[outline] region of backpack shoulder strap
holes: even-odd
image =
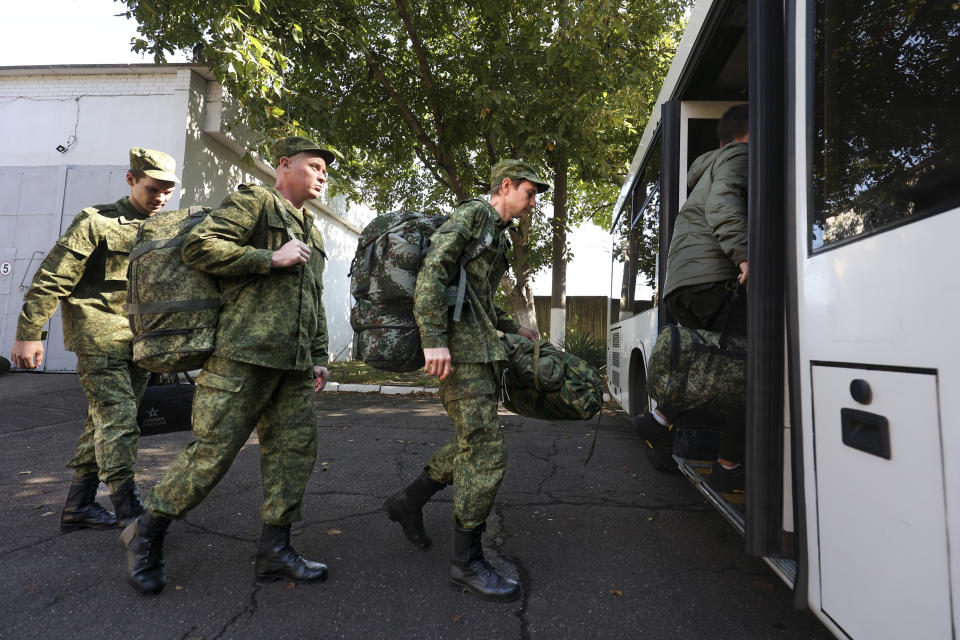
[[[469,243],[457,263],[459,280],[457,290],[453,321],[459,321],[462,314],[462,309],[466,293],[467,276],[466,271],[466,263],[480,256],[490,245],[495,234],[494,221],[485,206],[484,210],[487,214],[487,218],[480,236]],[[485,204],[485,200],[473,199]]]

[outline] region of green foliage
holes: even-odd
[[[331,190],[369,203],[381,211],[401,207],[428,211],[447,210],[458,200],[487,190],[488,168],[503,157],[521,157],[569,176],[569,189],[554,190],[570,207],[555,223],[566,229],[588,218],[609,225],[610,208],[677,42],[681,18],[690,0],[585,0],[574,5],[567,0],[521,5],[482,0],[469,3],[429,0],[408,6],[406,0],[333,0],[320,6],[295,0],[126,0],[127,12],[142,25],[134,48],[158,59],[175,50],[192,50],[237,100],[246,125],[268,137],[296,133],[314,136],[345,153],[331,173]],[[521,238],[532,250],[515,252],[514,272],[530,275],[550,261],[551,225],[540,215]]]
[[[598,370],[603,375],[606,369],[606,340],[596,340],[589,332],[578,331],[573,328],[567,328],[561,347],[564,351],[580,358]]]

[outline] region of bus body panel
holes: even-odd
[[[796,248],[787,264],[796,287],[791,283],[787,339],[788,358],[783,431],[783,532],[805,525],[797,538],[805,541],[804,595],[810,608],[838,638],[958,638],[960,634],[955,612],[960,612],[960,466],[950,454],[960,451],[960,345],[954,332],[960,313],[960,252],[952,248],[960,235],[960,209],[915,218],[903,217],[898,223],[815,250],[811,249],[811,194],[816,170],[813,137],[817,127],[813,92],[813,2],[785,3],[793,41],[786,44],[793,83],[784,147],[793,155],[785,204],[797,223],[788,232]],[[695,54],[712,10],[731,6],[731,2],[698,1],[614,209],[617,216],[630,194],[660,127],[660,105],[667,101],[685,101],[682,77],[698,64]],[[626,411],[635,412],[644,383],[632,377],[646,373],[629,365],[636,354],[648,357],[657,333],[657,309],[609,323],[608,370],[619,375],[610,392]],[[803,503],[791,504],[791,482],[801,480]],[[790,583],[777,558],[766,558],[773,570]],[[802,468],[791,468],[791,442],[797,451]],[[692,106],[707,105],[709,96],[698,94]],[[680,117],[680,140],[685,140],[686,118]],[[791,430],[799,431],[798,440],[791,440]],[[801,518],[793,522],[794,505]]]
[[[813,154],[811,132],[813,99],[808,66],[812,57],[807,3],[796,3],[796,118],[789,133],[794,137],[797,224],[795,229],[800,363],[800,399],[805,468],[803,472],[806,503],[809,607],[840,638],[957,637],[953,611],[960,610],[956,592],[960,577],[955,551],[960,545],[960,469],[948,453],[960,451],[960,392],[960,361],[960,344],[954,336],[960,309],[960,253],[951,247],[960,235],[960,216],[956,210],[920,219],[819,252],[810,251],[809,200]],[[844,408],[886,418],[890,460],[844,444]],[[850,383],[863,380],[871,389],[869,404],[856,401]],[[877,427],[853,422],[846,429]]]
[[[657,311],[656,308],[640,313],[610,326],[608,334],[608,385],[611,395],[628,414],[640,415],[647,406],[655,406],[655,402],[646,398],[645,376],[647,360],[651,351],[657,335]],[[636,366],[640,366],[640,373],[636,374]],[[639,358],[639,364],[634,360]]]

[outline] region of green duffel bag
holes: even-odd
[[[505,382],[512,388],[522,388],[543,391],[554,391],[560,388],[564,380],[565,368],[563,353],[547,340],[534,341],[518,334],[502,334],[501,339],[507,353],[509,364],[503,370]]]
[[[515,334],[506,334],[503,339],[509,360],[503,367],[501,398],[504,407],[513,412],[528,417],[553,420],[588,420],[602,408],[603,400],[602,384],[598,371],[583,360],[571,354],[563,352],[547,341],[534,341]]]
[[[672,323],[661,329],[650,357],[647,373],[647,391],[663,410],[677,414],[695,409],[704,409],[720,415],[742,418],[745,412],[747,339],[743,337],[704,330],[694,330]]]

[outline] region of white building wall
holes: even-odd
[[[141,146],[166,150],[176,158],[182,157],[182,127],[169,114],[175,108],[178,97],[176,91],[177,73],[151,73],[83,75],[64,74],[46,75],[0,76],[0,166],[89,166],[125,164],[130,146]],[[55,147],[68,144],[72,135],[76,140],[66,153],[59,153]]]
[[[221,88],[202,67],[138,65],[113,67],[98,66],[30,68],[0,68],[0,353],[8,354],[15,336],[16,320],[25,292],[40,261],[82,207],[112,201],[130,192],[124,181],[129,147],[140,146],[163,150],[175,158],[182,181],[168,208],[219,204],[240,182],[274,183],[273,170],[259,159],[253,171],[240,160],[253,139],[239,139],[236,133],[225,133],[229,105]],[[346,275],[362,223],[372,215],[365,212],[344,215],[344,208],[309,202],[326,243],[328,258],[324,295],[332,356],[341,353],[341,359],[350,355],[353,334],[349,324],[349,279]],[[63,350],[59,309],[50,323],[45,370],[75,370],[75,356]],[[11,263],[10,273],[4,273],[3,262]],[[56,151],[59,144],[67,148],[65,152]]]

